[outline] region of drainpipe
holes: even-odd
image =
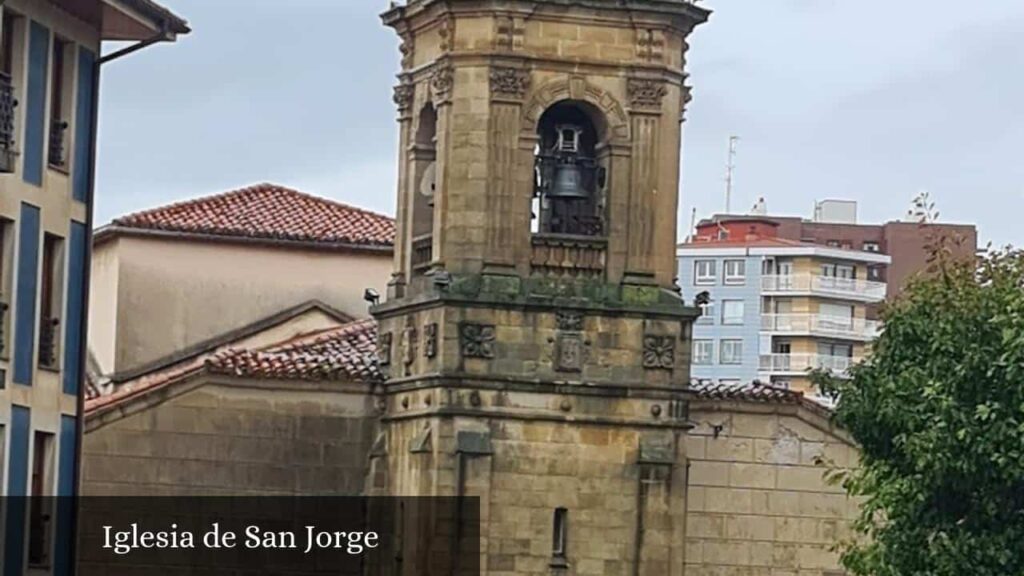
[[[167,22],[161,22],[161,31],[153,36],[110,54],[97,58],[94,64],[91,97],[90,141],[88,154],[89,176],[86,198],[86,214],[84,247],[82,308],[81,335],[79,342],[79,374],[80,378],[77,402],[74,480],[73,486],[71,523],[73,537],[69,545],[68,553],[70,558],[69,575],[74,576],[77,566],[77,551],[78,509],[80,502],[80,489],[85,421],[85,382],[87,378],[89,349],[88,342],[89,305],[91,288],[91,270],[94,212],[94,201],[96,185],[96,161],[97,157],[100,83],[102,65],[164,40],[170,40]],[[0,0],[1,7],[7,0]]]
[[[169,41],[173,38],[170,33],[166,22],[161,22],[161,31],[148,38],[99,58],[96,65],[101,65],[112,61],[135,52],[162,41]],[[0,0],[1,3],[6,0]]]

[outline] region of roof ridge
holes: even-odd
[[[279,184],[260,182],[243,187],[171,203],[140,211],[133,212],[114,218],[106,228],[153,233],[161,232],[195,236],[310,242],[321,244],[346,244],[356,247],[393,247],[396,223],[393,217]]]
[[[251,192],[256,192],[277,189],[296,196],[315,201],[329,203],[341,208],[370,215],[376,217],[394,220],[394,217],[360,207],[328,197],[320,196],[288,186],[267,181],[262,181],[245,186],[194,198],[176,201],[143,210],[134,211],[112,219],[111,224],[130,227],[137,227],[124,221],[146,215],[203,204],[218,200]]]
[[[260,349],[249,349],[254,352],[276,354],[294,352],[294,349],[302,345],[315,344],[329,340],[338,335],[358,328],[362,325],[375,326],[376,322],[371,318],[353,320],[338,326],[328,327],[300,334],[289,339],[277,342]]]

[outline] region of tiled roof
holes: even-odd
[[[802,393],[757,382],[741,384],[725,384],[710,382],[692,382],[691,387],[698,398],[712,400],[738,400],[755,402],[778,403],[799,403],[805,398]]]
[[[264,183],[220,194],[173,204],[116,218],[111,224],[115,227],[224,237],[386,247],[394,244],[395,224],[392,218],[281,186]]]
[[[212,372],[242,377],[301,380],[341,380],[369,382],[380,379],[376,350],[377,327],[373,320],[362,320],[309,335],[304,335],[285,343],[261,350],[247,350],[231,349],[216,354],[206,362],[207,368]]]

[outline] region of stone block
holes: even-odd
[[[749,488],[774,488],[776,484],[776,467],[772,465],[740,463],[733,463],[729,465],[729,486]]]

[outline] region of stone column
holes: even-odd
[[[491,104],[488,125],[488,154],[487,159],[488,173],[487,206],[488,220],[484,272],[489,274],[516,275],[515,244],[518,238],[517,230],[529,226],[529,222],[519,222],[516,206],[520,189],[518,171],[522,169],[517,157],[519,145],[521,116],[521,102],[529,86],[530,78],[528,71],[512,67],[495,66],[490,69],[489,76]]]
[[[393,99],[398,109],[398,119],[400,128],[399,139],[399,166],[397,188],[396,222],[405,222],[411,211],[410,199],[408,195],[408,177],[409,167],[405,153],[412,139],[412,117],[411,110],[414,99],[415,89],[404,77],[400,84],[395,87]],[[409,271],[409,226],[397,226],[394,248],[394,270],[389,287],[388,299],[404,297]]]
[[[655,229],[654,224],[659,195],[668,194],[675,195],[677,190],[661,190],[661,127],[662,101],[667,89],[661,80],[632,78],[627,80],[627,93],[629,100],[633,148],[631,183],[629,205],[627,253],[624,282],[636,284],[651,284],[655,283],[654,250]]]
[[[450,133],[452,122],[451,115],[452,101],[451,97],[454,86],[455,72],[450,63],[446,61],[439,61],[435,65],[429,79],[432,98],[437,114],[436,165],[436,183],[434,202],[434,213],[433,266],[443,267],[448,248],[446,240],[448,236],[447,218],[450,195],[449,157],[451,153]]]

